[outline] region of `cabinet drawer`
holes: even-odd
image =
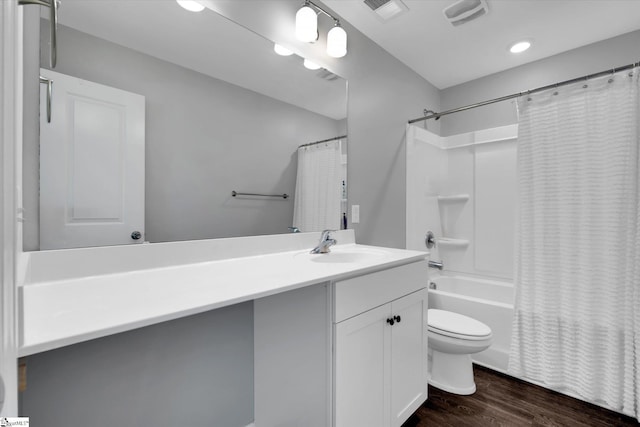
[[[426,287],[428,279],[427,261],[420,261],[409,264],[341,281],[335,282],[334,322],[339,322],[413,292]]]

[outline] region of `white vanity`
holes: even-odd
[[[309,249],[315,246],[319,233],[310,233],[119,247],[24,253],[20,292],[22,312],[20,356],[24,356],[246,301],[254,300],[255,426],[400,426],[427,398],[427,341],[426,337],[427,277],[426,252],[356,245],[352,230],[336,232],[338,243],[329,254],[309,254]]]

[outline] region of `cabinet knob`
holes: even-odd
[[[389,325],[393,326],[395,322],[396,321],[392,318],[387,318],[386,321]]]
[[[401,321],[401,317],[398,315],[397,315],[393,317],[393,321],[394,320],[398,323],[402,322]]]
[[[142,236],[142,233],[139,231],[133,231],[131,234],[131,239],[135,240],[139,240]]]

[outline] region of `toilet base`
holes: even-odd
[[[476,389],[476,385],[474,381],[472,361],[469,354],[455,354],[443,353],[433,349],[432,357],[431,374],[428,383],[433,386],[444,391],[460,395],[469,395],[475,393]]]

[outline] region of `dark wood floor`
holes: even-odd
[[[454,427],[519,426],[595,426],[599,427],[622,426],[639,426],[636,420],[569,397],[513,378],[479,366],[474,366],[477,392],[469,397],[450,394],[429,386],[429,399],[402,427],[419,427],[450,426]]]

